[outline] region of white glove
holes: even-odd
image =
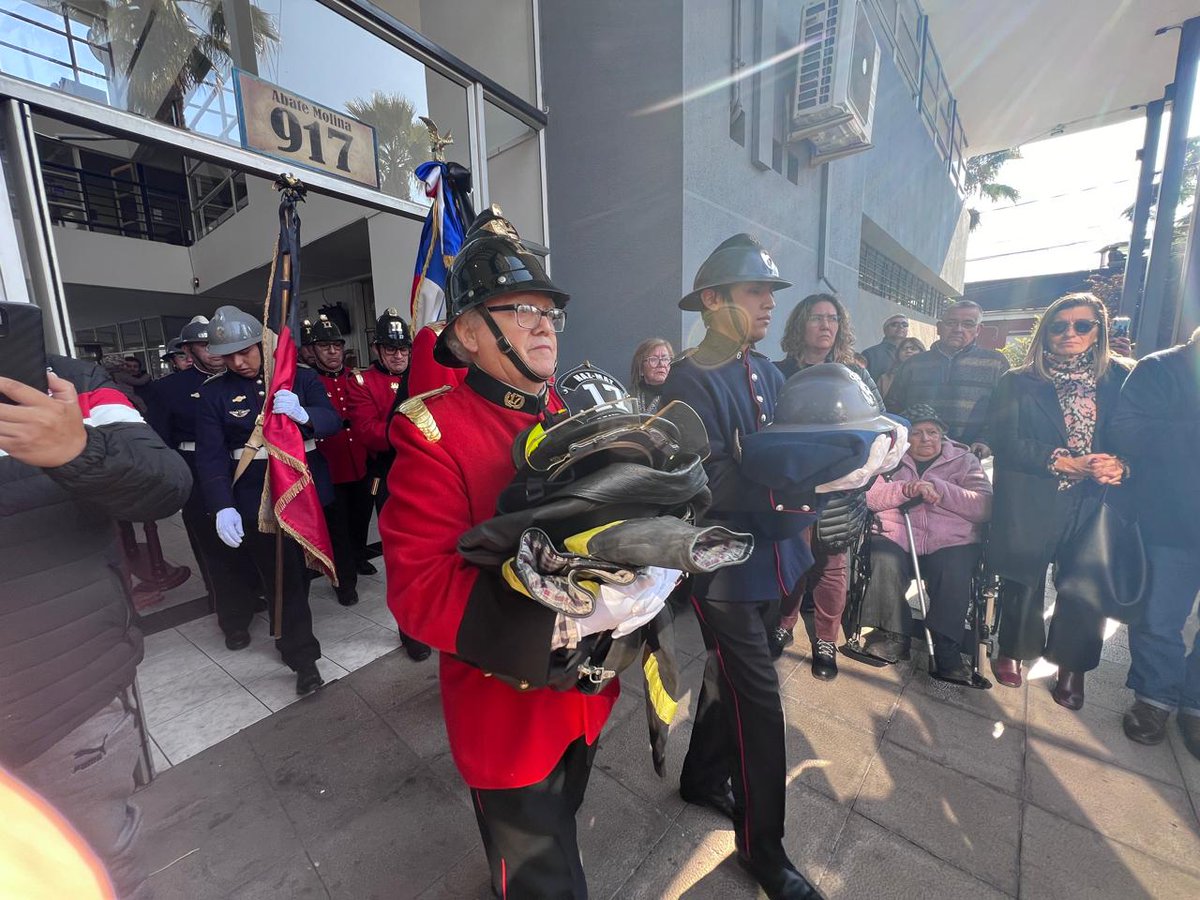
[[[896,423],[894,432],[886,432],[877,436],[870,449],[866,463],[861,467],[838,479],[817,486],[814,491],[819,494],[840,491],[860,490],[875,476],[895,469],[909,445],[906,426]]]
[[[309,421],[309,415],[300,403],[298,396],[290,390],[282,389],[274,393],[272,412],[285,415],[298,424],[303,425]]]
[[[631,633],[654,618],[663,608],[668,597],[678,582],[682,574],[679,570],[650,566],[642,569],[635,581],[628,585],[601,584],[595,610],[590,616],[573,620],[580,638],[612,629],[614,638],[619,638]]]
[[[238,511],[231,507],[218,511],[216,515],[216,530],[221,540],[230,547],[236,548],[241,545],[244,535],[242,520]]]

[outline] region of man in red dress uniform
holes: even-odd
[[[478,218],[454,262],[449,278],[448,323],[437,340],[437,362],[468,369],[464,384],[408,399],[393,420],[389,437],[397,455],[388,480],[392,500],[384,508],[380,524],[388,575],[388,604],[402,629],[439,650],[444,715],[455,764],[469,786],[497,897],[586,897],[587,889],[577,845],[575,815],[583,799],[597,738],[619,693],[616,681],[596,695],[547,687],[555,647],[572,647],[563,630],[577,629],[575,640],[635,618],[632,607],[648,598],[631,593],[588,618],[566,622],[555,612],[510,589],[497,572],[468,564],[456,551],[459,535],[494,515],[498,496],[514,477],[513,438],[539,420],[549,397],[546,385],[557,365],[557,333],[565,323],[566,294],[550,282],[537,257],[527,250],[506,221],[491,211]]]
[[[411,328],[395,308],[389,308],[376,322],[374,346],[378,358],[372,365],[354,374],[349,383],[347,394],[352,433],[367,453],[367,480],[376,511],[381,513],[387,495],[387,477],[395,454],[388,441],[387,428],[396,407],[408,398],[408,379],[412,340]],[[423,661],[432,654],[429,646],[401,632],[401,640],[409,657],[415,661]]]
[[[318,448],[327,462],[335,494],[334,503],[324,509],[333,546],[335,568],[339,583],[335,589],[340,605],[349,606],[358,603],[357,580],[359,574],[374,574],[377,569],[366,559],[366,543],[372,507],[366,468],[367,450],[352,432],[349,411],[349,395],[353,372],[344,365],[345,341],[336,325],[322,314],[309,331],[304,331],[302,339],[313,351],[316,371],[342,424],[339,432],[318,442]]]

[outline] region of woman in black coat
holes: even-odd
[[[1084,673],[1099,665],[1105,619],[1088,608],[1059,600],[1051,621],[1047,640],[1044,629],[1044,600],[1047,568],[1075,534],[1082,520],[1094,507],[1099,485],[1118,485],[1128,472],[1124,462],[1108,451],[1107,426],[1131,363],[1110,354],[1107,312],[1102,302],[1091,294],[1070,294],[1052,303],[1035,330],[1024,365],[1003,375],[991,404],[990,437],[995,456],[994,508],[988,552],[989,567],[1003,579],[1000,596],[999,654],[992,668],[1001,685],[1020,687],[1022,662],[1044,656],[1059,666],[1058,682],[1052,693],[1056,703],[1077,710],[1084,704]]]

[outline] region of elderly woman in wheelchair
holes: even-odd
[[[940,679],[970,685],[973,671],[963,660],[965,623],[972,594],[972,581],[982,556],[984,527],[991,515],[992,487],[978,459],[965,447],[945,437],[946,426],[934,409],[921,404],[902,413],[910,422],[910,447],[896,470],[885,479],[878,480],[867,492],[868,505],[880,524],[869,536],[871,573],[861,608],[861,625],[874,627],[860,648],[867,655],[890,664],[908,658],[913,621],[906,594],[915,574],[904,515],[909,515],[920,572],[930,600],[925,625],[932,639],[935,669]]]

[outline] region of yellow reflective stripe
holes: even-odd
[[[524,453],[525,460],[528,461],[529,457],[546,436],[546,430],[542,424],[538,422],[530,431],[527,437]]]
[[[643,665],[648,697],[657,716],[663,723],[668,725],[672,723],[676,713],[678,704],[669,694],[662,683],[657,658],[653,653],[648,653]]]
[[[525,596],[532,598],[532,596],[516,574],[513,564],[513,560],[509,559],[504,562],[501,569],[502,575],[505,581],[512,589]]]
[[[564,547],[567,552],[583,555],[588,555],[588,545],[591,539],[596,535],[616,525],[622,524],[624,520],[617,520],[586,531],[575,534],[565,539]]]

